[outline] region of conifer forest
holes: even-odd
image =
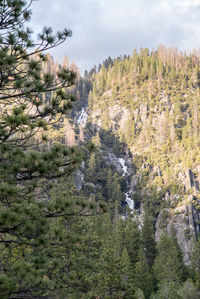
[[[67,56],[59,63],[48,53],[52,48],[59,47],[71,36],[71,29],[55,32],[49,27],[45,27],[35,41],[32,29],[28,27],[32,12],[31,0],[0,0],[0,298],[63,299],[196,299],[200,298],[200,50],[194,50],[189,53],[161,45],[155,51],[144,48],[132,50],[132,54],[106,59],[81,75],[76,63],[70,63]]]

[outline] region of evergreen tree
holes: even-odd
[[[73,240],[68,239],[67,243],[71,246],[68,250],[68,255],[69,255],[66,259],[67,263],[68,277],[68,289],[63,292],[64,296],[59,298],[67,297],[72,298],[91,298],[92,294],[95,290],[95,286],[97,279],[99,259],[102,249],[102,240],[98,235],[95,230],[94,219],[89,217],[86,219],[79,217],[79,220],[69,224],[68,229],[68,236],[73,238]]]
[[[166,299],[181,299],[181,298],[177,292],[177,287],[176,283],[172,282],[168,282],[167,284],[166,282],[162,284],[156,294],[152,294],[150,298],[151,299],[161,299],[159,298]]]
[[[31,13],[29,7],[32,1],[12,0],[0,1],[0,13],[1,17],[0,28],[0,64],[1,68],[0,77],[0,196],[0,231],[1,235],[0,246],[0,288],[1,298],[26,298],[56,297],[60,290],[69,288],[66,248],[67,241],[66,228],[66,222],[74,216],[87,214],[90,208],[87,201],[77,197],[72,200],[72,192],[68,190],[63,191],[61,197],[57,189],[55,197],[49,191],[54,181],[65,175],[70,175],[82,160],[83,156],[77,148],[56,144],[49,149],[45,143],[46,138],[44,133],[72,107],[74,96],[64,91],[66,87],[71,87],[75,81],[75,73],[60,66],[55,74],[42,72],[42,64],[48,58],[41,53],[61,44],[71,35],[71,31],[66,29],[54,35],[50,28],[45,27],[39,37],[39,41],[35,43],[31,37],[32,30],[25,27],[24,23],[30,19]],[[41,93],[54,91],[54,95],[50,101],[42,101]]]
[[[114,246],[116,249],[116,256],[121,257],[122,255],[122,253],[125,247],[125,229],[126,225],[124,220],[121,218],[120,218],[117,224],[117,228],[115,234],[115,241]]]
[[[98,266],[99,270],[98,279],[97,292],[95,295],[99,296],[103,298],[123,298],[125,290],[125,288],[122,283],[122,279],[120,273],[119,262],[120,260],[116,256],[113,249],[113,242],[112,237],[105,242],[102,254],[100,260],[100,265]]]
[[[143,291],[141,289],[137,289],[136,294],[135,292],[135,297],[133,298],[138,299],[145,299],[145,297]]]
[[[135,265],[134,279],[134,283],[135,287],[141,289],[143,292],[145,296],[145,298],[149,298],[149,297],[153,290],[153,277],[151,273],[150,268],[147,261],[144,250],[141,247],[139,253],[138,261]]]
[[[158,246],[158,255],[155,260],[154,269],[155,276],[158,281],[158,285],[162,285],[166,283],[180,283],[184,278],[184,274],[185,267],[183,263],[183,259],[181,250],[179,246],[175,237],[170,237],[166,235],[162,235]]]
[[[111,200],[112,199],[113,185],[113,179],[112,172],[111,168],[109,168],[107,174],[107,178],[105,188],[105,193],[108,200]]]
[[[88,168],[86,172],[87,180],[92,182],[96,182],[96,175],[95,177],[96,171],[96,162],[95,153],[93,152],[90,157],[88,163]]]
[[[145,251],[146,258],[149,265],[152,266],[155,258],[156,256],[156,246],[154,234],[153,222],[152,224],[153,219],[149,210],[146,209],[145,214],[144,220],[142,228],[142,244]]]
[[[199,298],[200,293],[199,292],[197,288],[191,279],[187,279],[189,280],[186,280],[184,284],[182,285],[178,291],[178,295],[179,295],[181,299],[194,299]]]
[[[136,262],[138,261],[138,254],[141,243],[141,239],[140,232],[138,226],[139,225],[136,219],[131,219],[133,218],[129,215],[127,220],[126,220],[125,239],[125,246],[128,252],[129,257],[131,262],[132,267],[134,267]]]
[[[133,295],[135,291],[134,285],[133,274],[133,268],[132,268],[128,253],[126,249],[127,248],[124,248],[119,264],[120,265],[121,281],[126,290],[126,298],[130,297],[130,299]]]

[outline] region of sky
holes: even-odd
[[[113,58],[126,54],[132,55],[134,48],[139,49],[143,47],[151,49],[156,49],[161,44],[168,47],[176,47],[182,51],[188,51],[200,48],[200,0],[37,0],[32,5],[32,15],[31,26],[35,33],[39,33],[44,26],[50,26],[56,31],[65,28],[71,29],[73,33],[71,37],[62,45],[51,51],[51,55],[60,63],[66,54],[69,58],[70,62],[74,61],[83,74],[86,69],[89,70],[95,65],[97,65],[110,56]]]

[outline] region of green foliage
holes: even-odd
[[[185,274],[185,268],[183,262],[182,253],[180,248],[175,237],[170,237],[166,235],[162,235],[158,246],[158,254],[155,260],[154,269],[154,273],[159,285],[161,285],[167,283],[177,283],[177,284],[183,281]]]
[[[155,51],[151,51],[141,48],[138,53],[135,49],[133,57],[119,57],[106,63],[104,67],[100,67],[98,72],[92,72],[90,79],[93,85],[93,89],[90,94],[91,107],[92,111],[101,111],[100,116],[103,127],[108,134],[114,134],[129,146],[134,154],[139,151],[143,160],[147,157],[151,160],[151,166],[159,166],[162,172],[162,177],[156,177],[155,182],[157,186],[162,188],[164,184],[169,186],[172,182],[177,185],[177,179],[175,166],[182,163],[184,168],[194,168],[198,162],[199,120],[200,97],[199,96],[199,81],[198,76],[200,67],[197,50],[187,55],[175,49],[161,46]],[[111,121],[110,119],[112,108],[118,106],[125,108],[130,112],[130,116],[126,120],[126,125],[121,126],[117,118]],[[104,131],[102,142],[111,147],[112,138],[108,139]],[[104,80],[106,77],[106,85]]]
[[[126,222],[125,237],[125,246],[129,255],[132,267],[134,267],[136,262],[138,261],[139,247],[140,249],[141,241],[141,237],[139,229],[139,224],[137,219],[132,219],[132,218],[129,214],[129,216]]]
[[[177,292],[177,284],[173,282],[168,282],[170,283],[165,283],[161,286],[156,294],[152,294],[151,299],[158,299],[162,298],[166,299],[170,298],[171,299],[179,299],[181,298]]]
[[[42,52],[57,46],[65,41],[67,37],[71,35],[71,31],[65,29],[54,35],[51,28],[44,28],[39,37],[39,41],[34,42],[31,37],[31,30],[25,27],[25,22],[30,19],[31,12],[29,8],[32,1],[13,0],[15,1],[0,1],[1,20],[0,29],[1,46],[0,57],[1,70],[0,79],[0,184],[0,231],[1,235],[0,246],[0,298],[29,297],[34,298],[62,296],[71,285],[68,269],[72,260],[70,254],[73,248],[78,246],[79,238],[74,227],[70,227],[71,221],[82,215],[95,214],[104,208],[104,204],[97,205],[77,195],[67,183],[66,179],[60,183],[59,178],[63,176],[69,177],[83,159],[83,155],[79,148],[73,147],[69,148],[61,144],[45,144],[43,133],[68,112],[75,97],[64,91],[75,83],[75,73],[62,67],[53,75],[44,72],[43,63],[49,59],[42,54]],[[51,101],[42,101],[41,94],[50,91],[55,93]]]
[[[141,289],[143,292],[146,298],[148,298],[152,292],[153,290],[153,277],[145,255],[145,254],[144,250],[141,247],[139,253],[138,261],[135,265],[134,281],[137,288]]]
[[[156,246],[154,234],[153,219],[151,215],[149,210],[146,210],[145,212],[145,216],[142,228],[142,244],[145,251],[146,258],[149,265],[150,266],[152,266],[154,262],[154,260],[156,256]]]
[[[134,286],[133,298],[182,298],[184,290],[188,294],[186,288],[191,289],[191,294],[196,292],[195,287],[185,281],[189,275],[183,263],[182,254],[177,241],[174,237],[163,236],[156,249],[155,236],[155,220],[162,208],[173,209],[180,203],[185,194],[184,180],[181,176],[187,168],[195,169],[200,163],[198,150],[199,144],[199,70],[200,66],[198,53],[183,54],[176,49],[161,46],[155,51],[141,48],[139,52],[135,51],[131,57],[120,57],[107,61],[97,69],[93,68],[87,78],[91,79],[92,87],[89,97],[89,108],[94,117],[90,118],[90,125],[96,129],[96,123],[102,123],[102,127],[98,133],[98,144],[104,152],[113,151],[118,157],[123,148],[116,140],[117,139],[124,143],[133,155],[134,168],[135,173],[131,183],[134,190],[135,207],[143,206],[145,210],[145,217],[139,231],[136,218],[131,214],[126,220],[120,218],[120,205],[116,202],[121,202],[120,187],[122,192],[124,191],[123,184],[115,174],[114,167],[110,166],[106,172],[103,167],[97,166],[99,159],[95,159],[95,168],[96,176],[93,182],[98,188],[98,196],[103,193],[102,198],[109,202],[109,211],[110,215],[107,226],[103,223],[106,231],[103,240],[107,240],[109,235],[114,245],[109,245],[112,249],[111,254],[119,261],[123,254],[127,256],[132,268],[129,272]],[[198,244],[193,256],[196,263],[190,273],[195,285],[199,286],[198,254],[199,250]],[[161,227],[166,228],[170,214],[164,212]],[[114,114],[116,107],[120,107],[120,113]],[[190,194],[199,192],[191,187]],[[120,116],[125,111],[127,112],[126,119]],[[185,229],[185,236],[189,236],[189,231]],[[101,180],[97,180],[101,173]],[[195,180],[199,179],[197,174]],[[89,177],[86,170],[86,177]],[[104,192],[100,189],[104,187]]]
[[[192,280],[191,279],[187,279],[189,280],[186,280],[182,287],[178,290],[178,296],[179,294],[180,298],[187,299],[195,299],[199,297],[199,292],[197,288],[194,284]]]
[[[157,215],[161,206],[160,201],[167,188],[174,194],[182,190],[173,179],[177,174],[172,171],[177,162],[186,167],[191,167],[198,162],[199,128],[199,59],[193,54],[186,56],[173,49],[166,49],[162,47],[150,53],[147,49],[141,49],[139,54],[136,50],[131,57],[108,58],[98,69],[94,68],[82,78],[75,75],[76,67],[69,69],[67,59],[62,65],[56,66],[50,56],[42,54],[44,50],[48,50],[64,42],[71,34],[70,30],[64,30],[53,35],[51,28],[45,27],[40,35],[37,44],[32,40],[30,29],[24,27],[24,22],[30,19],[31,13],[29,6],[32,1],[0,1],[0,11],[2,19],[0,26],[0,64],[1,68],[0,81],[0,232],[0,298],[181,298],[198,298],[200,279],[199,270],[199,241],[193,253],[194,266],[190,273],[194,281],[186,280],[188,276],[183,263],[181,251],[175,237],[162,236],[156,251],[153,216]],[[89,154],[93,147],[89,142],[85,154],[77,147],[67,147],[63,144],[56,143],[54,138],[47,143],[46,131],[61,129],[66,115],[75,99],[75,94],[81,100],[74,105],[73,116],[76,110],[87,104],[89,94],[89,109],[99,109],[101,113],[102,128],[93,139],[96,147],[100,147],[101,151],[96,150]],[[112,165],[108,166],[103,157],[104,151],[111,150],[119,157],[122,152],[125,156],[125,144],[119,142],[119,137],[135,154],[137,146],[139,154],[135,155],[135,169],[143,168],[142,177],[138,179],[136,204],[143,203],[152,210],[146,210],[144,219],[141,229],[136,215],[127,215],[123,220],[119,213],[126,188],[126,182]],[[87,184],[80,193],[72,187],[73,172],[86,156],[84,173]],[[114,124],[109,121],[109,108],[117,105],[127,109],[130,113],[125,125],[125,130],[120,127],[121,114],[116,115]],[[158,111],[163,117],[155,126],[155,118]],[[160,170],[151,177],[151,170],[156,164]],[[140,196],[145,186],[152,194]],[[100,212],[107,212],[100,218]],[[106,210],[105,201],[109,202]]]

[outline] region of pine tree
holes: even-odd
[[[136,262],[138,261],[138,256],[139,250],[141,243],[141,238],[139,228],[138,229],[139,224],[138,224],[136,219],[131,219],[133,218],[129,215],[128,219],[126,220],[125,239],[125,246],[128,252],[129,257],[131,262],[132,267],[134,267]]]
[[[200,294],[199,293],[198,289],[197,288],[191,279],[187,279],[189,280],[186,280],[184,284],[182,285],[178,291],[179,292],[177,292],[181,299],[194,299],[198,298]]]
[[[153,264],[154,260],[156,256],[156,246],[154,234],[154,230],[152,222],[152,218],[153,219],[149,210],[147,210],[145,211],[145,215],[144,222],[142,228],[142,243],[144,250],[145,248],[145,253],[147,260],[148,263],[151,267]]]
[[[117,228],[114,236],[115,238],[114,246],[116,250],[116,256],[121,257],[122,255],[122,253],[125,247],[125,229],[126,225],[124,220],[123,219],[119,219],[118,223],[117,224]]]
[[[125,247],[124,249],[119,263],[120,268],[121,278],[122,285],[124,286],[126,290],[126,294],[127,298],[130,297],[132,297],[135,291],[134,285],[133,274],[133,269],[131,265],[130,259],[127,251]]]
[[[123,298],[123,296],[125,289],[122,283],[122,279],[120,273],[119,262],[119,258],[117,258],[113,249],[113,242],[112,238],[110,238],[105,242],[102,254],[100,258],[100,264],[98,267],[99,271],[98,276],[98,281],[97,290],[95,295],[100,297],[101,298]]]
[[[88,164],[88,168],[86,172],[87,180],[95,183],[96,181],[96,175],[95,177],[96,169],[96,162],[95,153],[92,153],[89,159]]]
[[[176,283],[172,282],[168,283],[164,282],[159,289],[156,293],[157,294],[152,294],[150,298],[153,299],[161,299],[159,298],[166,299],[181,299],[181,298],[177,292],[177,287]]]
[[[71,31],[66,29],[54,35],[50,28],[45,27],[39,36],[39,40],[35,43],[31,37],[32,30],[25,27],[24,23],[30,19],[31,13],[29,8],[32,1],[12,0],[0,1],[0,13],[1,17],[0,28],[0,108],[1,112],[0,119],[0,230],[1,237],[0,244],[0,293],[2,298],[37,298],[55,296],[60,289],[68,289],[67,279],[68,275],[67,270],[66,254],[67,250],[64,245],[67,238],[66,233],[66,222],[71,217],[87,213],[90,208],[87,201],[76,197],[72,202],[72,192],[68,190],[59,194],[58,189],[54,195],[49,191],[53,183],[64,175],[70,175],[82,160],[83,156],[77,148],[73,147],[69,148],[60,144],[54,144],[51,148],[47,148],[45,132],[71,108],[75,96],[65,92],[65,88],[70,87],[74,84],[76,75],[73,71],[60,67],[56,74],[46,73],[42,70],[42,64],[47,58],[42,52],[50,49],[61,44],[71,35]],[[54,92],[54,95],[50,101],[43,102],[41,94],[46,92]],[[73,235],[68,237],[73,239]]]
[[[143,291],[141,289],[137,289],[135,293],[135,297],[133,298],[140,299],[145,299],[145,297]]]
[[[155,260],[154,269],[155,276],[158,281],[158,285],[162,285],[166,283],[176,282],[177,284],[183,281],[185,267],[183,261],[182,253],[180,248],[175,237],[170,237],[166,235],[162,235],[160,241],[159,240],[158,250],[158,254]]]
[[[149,297],[153,290],[153,277],[145,255],[144,249],[140,248],[139,253],[138,261],[135,265],[134,279],[134,283],[135,287],[141,289],[143,292],[146,298],[150,298]]]
[[[83,218],[79,217],[79,220],[74,222],[69,225],[68,229],[69,233],[69,237],[73,235],[73,242],[68,239],[67,245],[70,244],[72,248],[67,248],[69,256],[66,259],[67,263],[68,277],[67,284],[68,282],[68,290],[63,292],[65,296],[59,298],[65,298],[66,296],[70,298],[91,298],[94,291],[95,293],[98,272],[99,258],[101,254],[103,245],[102,244],[102,240],[97,234],[95,230],[95,219],[92,217]]]
[[[113,185],[113,181],[112,172],[111,168],[109,168],[107,174],[107,179],[105,189],[106,196],[108,200],[111,200],[112,199]]]

